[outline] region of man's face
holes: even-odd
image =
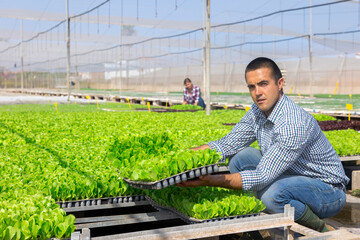
[[[247,85],[252,98],[254,102],[259,108],[259,109],[265,113],[267,117],[270,115],[277,102],[282,96],[281,90],[283,87],[284,80],[281,78],[279,79],[277,84],[275,84],[275,80],[272,76],[272,69],[264,67],[266,68],[260,68],[256,70],[247,72],[246,77]]]
[[[186,81],[185,86],[188,90],[191,90],[192,88],[192,83],[191,82],[187,82]]]

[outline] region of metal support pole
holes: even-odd
[[[51,63],[47,62],[47,67],[48,71],[47,78],[47,88],[49,91],[50,87],[50,80],[51,74],[50,76],[51,73],[50,68],[50,64]],[[49,59],[49,54],[47,54],[47,59]]]
[[[205,0],[206,2],[206,35],[205,62],[205,93],[206,111],[206,115],[210,115],[210,67],[210,0]]]
[[[301,60],[300,56],[299,59],[296,70],[295,75],[296,73],[295,81],[294,88],[297,88],[297,83],[301,82],[300,81],[299,73],[301,61]]]
[[[312,60],[312,26],[312,0],[310,0],[310,16],[309,37],[309,61],[310,67],[309,75],[310,97],[313,97],[313,77]]]
[[[203,23],[202,36],[203,44],[202,61],[203,79],[203,86],[204,96],[205,98],[206,84],[206,65],[205,61],[206,57],[206,43],[205,39],[206,37],[205,33],[206,17],[206,0],[203,0]]]
[[[343,71],[344,67],[347,57],[347,53],[345,53],[344,58],[343,58],[341,63],[340,70],[338,73],[338,77],[335,90],[334,93],[335,96],[337,93],[338,87],[340,83],[342,75],[343,75]]]
[[[68,96],[67,100],[69,103],[70,99],[71,90],[70,77],[70,26],[69,9],[69,0],[66,0],[66,14],[67,32],[66,40],[67,44],[67,72],[66,76],[67,84]]]
[[[21,19],[20,24],[20,29],[21,27],[20,31],[21,37],[20,52],[21,66],[21,91],[23,91],[24,85],[24,76],[23,59],[23,19]]]
[[[121,16],[120,33],[120,41],[119,52],[120,50],[119,57],[120,61],[119,62],[119,92],[121,98],[122,92],[122,67],[123,49],[122,43],[123,27],[123,0],[121,0]]]

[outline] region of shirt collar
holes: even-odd
[[[285,97],[285,94],[282,94],[282,97],[279,99],[271,113],[267,119],[269,121],[273,123],[275,123],[276,119],[282,114],[283,110],[283,106],[288,99],[286,95]]]
[[[275,122],[279,115],[281,115],[283,109],[282,109],[284,104],[288,101],[288,97],[284,94],[281,95],[283,96],[279,99],[271,113],[269,117],[268,116],[267,118],[265,113],[261,111],[255,103],[252,106],[253,110],[254,108],[254,113],[256,117],[260,122],[264,123],[267,121],[271,121],[269,122],[275,123]]]

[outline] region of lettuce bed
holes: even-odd
[[[175,149],[182,154],[194,154],[186,149],[206,143],[220,138],[229,132],[233,127],[221,125],[225,122],[238,122],[244,115],[246,111],[234,110],[223,110],[213,111],[209,117],[204,111],[157,114],[159,113],[130,111],[118,112],[110,112],[98,110],[96,105],[86,104],[58,104],[58,115],[53,104],[43,104],[39,105],[0,105],[0,172],[1,176],[0,187],[0,212],[12,217],[7,219],[4,214],[0,218],[0,239],[12,238],[17,239],[43,239],[51,237],[68,237],[73,230],[74,218],[65,216],[65,212],[53,202],[60,201],[143,194],[138,190],[130,187],[120,179],[112,163],[113,157],[109,156],[109,149],[118,148],[120,144],[129,144],[126,149],[135,149],[130,144],[136,139],[147,137],[161,136],[159,141],[154,144],[165,144],[162,150],[153,148],[153,157],[144,156],[144,165],[147,159],[155,158],[156,151],[164,151],[165,156],[173,156],[170,149]],[[340,155],[360,155],[360,134],[353,130],[324,132]],[[99,107],[126,109],[127,104],[106,103]],[[184,166],[184,162],[176,167],[181,170]],[[152,142],[148,141],[144,146],[150,146]],[[192,163],[185,162],[185,166]],[[168,143],[170,147],[164,147]]]

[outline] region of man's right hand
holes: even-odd
[[[191,187],[204,186],[221,187],[231,189],[242,189],[242,183],[241,174],[239,173],[235,173],[231,174],[227,174],[211,175],[206,175],[200,176],[196,179],[192,179],[175,184],[180,187]]]
[[[199,150],[210,149],[210,146],[206,144],[205,145],[197,146],[199,147],[190,148],[190,150],[194,150],[195,151]]]

